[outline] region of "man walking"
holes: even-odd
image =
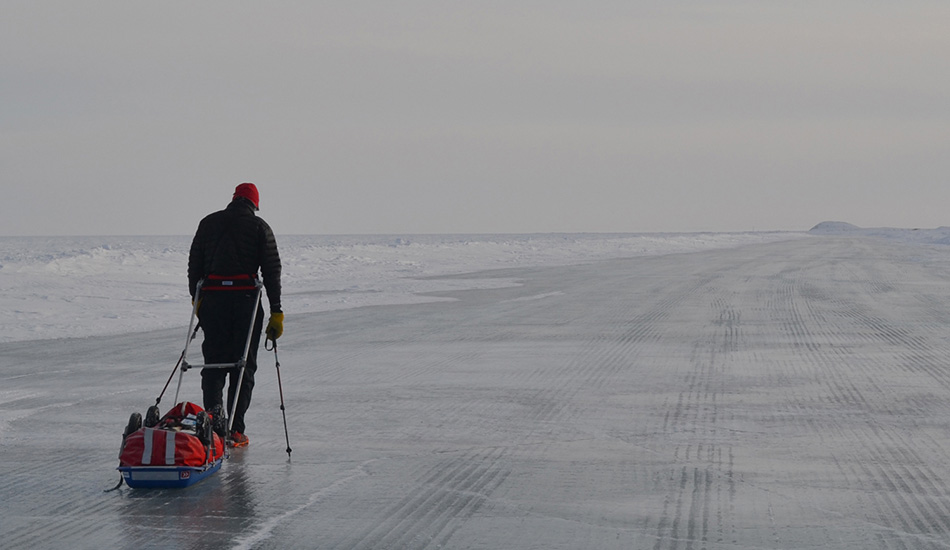
[[[197,314],[204,333],[202,348],[205,364],[235,363],[243,359],[252,315],[257,311],[255,322],[250,334],[251,339],[242,384],[238,389],[239,368],[206,368],[201,371],[204,408],[217,418],[224,419],[222,393],[228,376],[228,411],[232,411],[237,394],[237,407],[233,416],[229,444],[240,448],[247,445],[245,414],[250,404],[264,314],[256,289],[259,271],[270,307],[270,316],[266,331],[268,339],[276,340],[282,333],[283,315],[280,302],[281,284],[281,265],[275,237],[269,225],[255,214],[259,207],[259,191],[253,183],[241,183],[235,190],[230,204],[223,210],[212,213],[201,220],[191,245],[188,266],[189,290],[193,300],[201,282]]]

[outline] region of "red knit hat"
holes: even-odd
[[[251,201],[255,208],[259,210],[259,193],[257,187],[252,183],[242,183],[236,187],[232,200],[242,197]]]

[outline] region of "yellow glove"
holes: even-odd
[[[282,335],[284,314],[281,312],[271,313],[265,332],[267,338],[275,341]]]

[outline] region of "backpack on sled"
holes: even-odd
[[[143,425],[140,413],[133,413],[126,428],[119,458],[120,463],[118,468],[125,482],[132,488],[183,488],[198,482],[216,472],[221,466],[225,452],[225,441],[213,429],[214,420],[210,414],[194,403],[183,402],[176,405],[163,416],[157,418],[157,406],[150,407]]]

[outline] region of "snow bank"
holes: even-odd
[[[946,245],[950,244],[950,227],[941,227],[933,229],[876,228],[862,228],[843,222],[828,221],[820,223],[811,229],[809,233],[819,235],[841,235],[878,237],[901,241],[909,243]]]
[[[703,233],[699,234],[572,234],[494,235],[357,236],[283,236],[278,238],[283,262],[284,308],[289,315],[371,305],[410,303],[435,300],[418,293],[469,288],[483,288],[514,284],[511,280],[434,280],[429,277],[511,267],[564,265],[616,258],[687,252],[802,237],[804,233]],[[7,313],[0,322],[0,341],[93,336],[187,326],[191,306],[186,284],[187,254],[191,237],[0,237],[0,308]]]

